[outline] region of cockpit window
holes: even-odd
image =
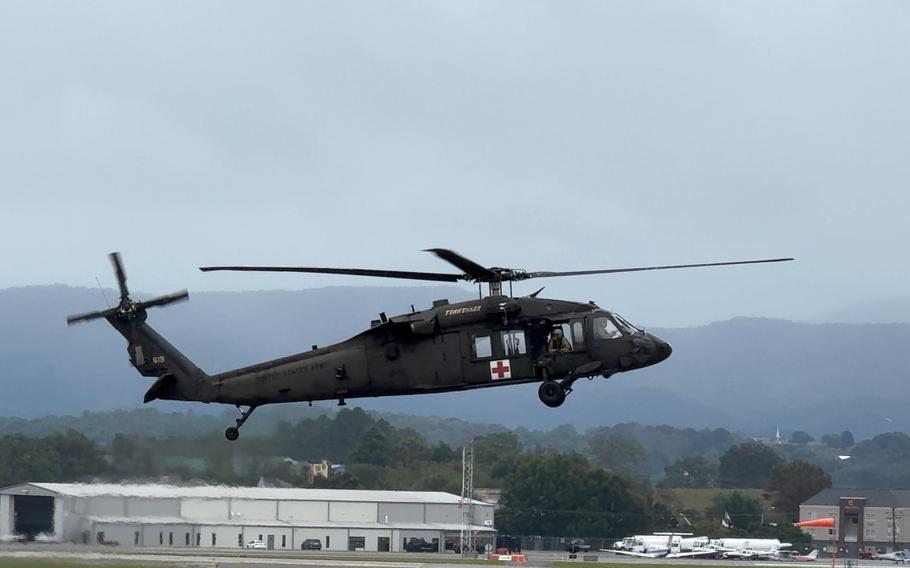
[[[643,331],[632,324],[626,320],[620,315],[613,312],[613,316],[617,322],[620,328],[627,332],[631,334],[638,333]]]
[[[622,334],[622,333],[615,323],[609,317],[603,316],[594,318],[593,323],[593,329],[594,337],[601,340],[614,339],[619,338]]]

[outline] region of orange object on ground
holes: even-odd
[[[798,528],[834,528],[835,524],[835,518],[824,518],[820,519],[809,520],[795,523],[794,522],[794,526]]]

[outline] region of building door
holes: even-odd
[[[844,543],[855,543],[858,541],[859,533],[859,514],[854,512],[843,514],[844,524]]]
[[[27,540],[31,541],[38,535],[43,533],[48,534],[54,533],[54,514],[55,502],[53,497],[21,495],[15,495],[12,499],[12,510],[14,511],[13,524],[13,533],[25,536]]]
[[[378,552],[390,552],[390,537],[378,537]]]
[[[270,551],[271,550],[275,548],[275,536],[273,535],[268,535],[267,540],[267,547]]]

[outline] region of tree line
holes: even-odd
[[[108,442],[96,442],[74,431],[32,438],[20,434],[0,436],[0,487],[28,481],[148,481],[197,482],[253,485],[263,482],[274,485],[406,490],[441,490],[459,494],[461,483],[461,449],[442,442],[430,443],[414,428],[398,428],[357,408],[278,424],[270,436],[248,436],[229,444],[218,434],[187,435],[156,439],[130,434],[117,434]],[[501,508],[497,514],[497,528],[504,534],[527,534],[619,537],[628,534],[680,528],[680,519],[709,528],[719,521],[721,509],[733,516],[734,524],[725,534],[741,531],[782,531],[762,522],[763,503],[748,495],[726,494],[708,511],[681,511],[660,499],[646,472],[638,466],[648,454],[634,438],[609,429],[593,437],[583,451],[527,448],[516,432],[496,431],[475,437],[475,487],[501,488]],[[662,486],[692,487],[730,486],[764,487],[775,505],[788,512],[830,480],[822,470],[820,477],[812,463],[784,459],[775,449],[751,441],[727,447],[716,466],[701,455],[683,456],[667,467]],[[311,480],[305,466],[314,456],[345,465],[345,472]],[[728,440],[728,433],[699,434],[703,448],[712,448],[715,440]]]

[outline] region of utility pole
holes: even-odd
[[[462,487],[461,501],[462,515],[462,525],[460,533],[460,541],[462,557],[466,558],[470,555],[472,558],[474,553],[473,506],[473,451],[474,441],[472,437],[463,448],[463,464]]]

